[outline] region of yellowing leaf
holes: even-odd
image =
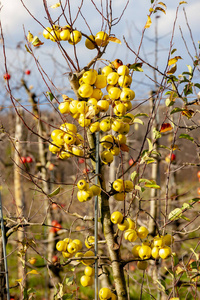
[[[114,42],[120,44],[121,44],[121,42],[118,38],[114,37],[111,37],[111,35],[108,39],[108,41]]]
[[[17,279],[14,281],[21,282],[22,282],[22,278],[18,279]]]
[[[147,16],[147,20],[146,24],[144,28],[149,28],[151,26],[152,22],[150,16]]]
[[[50,6],[50,8],[55,8],[60,7],[60,3],[56,3],[56,4]]]
[[[28,42],[32,42],[33,38],[34,38],[32,32],[31,34],[29,30],[27,37]]]
[[[183,59],[182,58],[181,56],[176,56],[173,58],[169,59],[168,64],[169,66],[176,63],[179,59]]]
[[[49,194],[48,193],[48,197],[52,197],[60,193],[60,185],[59,187],[54,190],[54,191]]]
[[[179,5],[183,4],[187,4],[187,2],[186,1],[182,1],[178,3],[180,4]]]
[[[120,144],[120,149],[125,152],[129,152],[129,147],[125,144]]]
[[[161,127],[160,132],[162,133],[172,130],[173,127],[172,126],[170,123],[163,123]]]
[[[33,46],[36,47],[37,47],[44,44],[44,43],[40,41],[40,39],[36,36],[35,36],[32,41],[31,41]]]
[[[163,8],[164,6],[166,10],[167,6],[162,2],[159,2],[158,4],[163,6]]]
[[[167,73],[167,75],[171,75],[175,73],[177,69],[177,65],[175,64]]]
[[[184,273],[185,271],[181,266],[177,266],[176,273],[178,275]]]
[[[157,11],[162,11],[165,15],[166,13],[164,9],[160,7],[156,7],[154,11],[155,14]]]
[[[36,270],[32,269],[34,270],[31,270],[31,271],[27,273],[27,275],[30,274],[39,275],[40,273]]]

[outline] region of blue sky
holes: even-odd
[[[65,61],[53,42],[45,40],[41,35],[42,29],[40,25],[32,19],[23,6],[20,0],[1,0],[2,8],[0,16],[2,23],[7,50],[7,54],[8,64],[11,71],[15,69],[13,76],[18,81],[20,69],[30,68],[35,76],[27,78],[39,91],[42,90],[42,83],[38,76],[35,66],[28,53],[23,53],[15,47],[18,43],[24,49],[24,26],[26,33],[30,30],[34,35],[38,35],[45,44],[35,51],[36,56],[40,61],[44,69],[60,88],[64,85],[67,91],[68,85],[66,76],[61,75],[67,72],[67,65],[65,68]],[[150,6],[150,0],[130,0],[128,7],[124,14],[120,23],[113,27],[112,33],[116,35],[122,42],[122,45],[110,43],[104,58],[111,60],[119,57],[125,63],[132,63],[135,59],[134,55],[128,51],[123,41],[123,35],[133,49],[137,50],[140,40],[142,30],[146,22]],[[194,55],[194,49],[191,40],[189,31],[184,17],[183,8],[185,8],[196,46],[198,46],[200,21],[199,15],[200,7],[200,0],[192,0],[185,4],[180,6],[174,37],[174,43],[173,47],[177,49],[176,55],[180,55],[183,59],[179,66],[178,71],[181,72],[187,68],[186,65],[191,64],[191,60],[186,50],[181,36],[179,26],[182,30],[192,55]],[[167,5],[166,14],[159,13],[158,26],[159,43],[158,44],[158,65],[161,70],[165,69],[172,29],[176,13],[176,9],[180,1],[174,0],[167,0],[163,2]],[[152,18],[152,24],[150,28],[146,30],[144,39],[140,54],[142,58],[146,59],[149,63],[154,64],[154,56],[155,18],[155,14]],[[84,0],[82,12],[94,34],[101,29],[101,16],[97,14],[90,0]],[[150,88],[153,88],[153,83],[146,78],[145,74],[152,75],[152,71],[146,68],[144,73],[135,75],[133,82],[133,87],[137,92],[138,98],[147,97]],[[44,26],[48,26],[43,7],[43,0],[23,0],[31,12]],[[93,56],[95,52],[86,49],[84,45],[84,38],[77,46],[79,62],[82,68]],[[113,0],[113,17],[119,17],[124,6],[125,0]],[[90,33],[83,19],[83,18],[79,17],[74,26],[88,34]],[[71,1],[72,16],[76,14],[77,7],[81,0]],[[73,56],[73,47],[66,42],[65,47],[69,54]],[[50,10],[55,19],[60,8]],[[56,3],[56,0],[47,0],[48,6]],[[94,2],[99,6],[100,0]],[[0,57],[2,65],[2,51]],[[146,85],[137,83],[141,81]]]

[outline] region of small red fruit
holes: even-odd
[[[54,263],[58,261],[58,256],[56,255],[55,254],[52,258],[52,262]]]
[[[129,165],[132,166],[135,164],[135,160],[131,158],[129,161]]]
[[[23,157],[20,158],[20,162],[24,164],[27,162],[26,157],[21,156]]]
[[[4,78],[5,80],[9,80],[11,77],[12,76],[8,73],[6,73],[5,75],[4,73]]]
[[[32,163],[33,159],[29,156],[26,157],[26,162],[28,163]]]
[[[52,209],[57,209],[58,207],[56,203],[52,203]]]
[[[28,68],[25,72],[26,75],[30,75],[31,73],[31,72]]]
[[[85,159],[83,158],[79,158],[78,162],[81,164],[85,162]]]
[[[197,176],[200,180],[200,169],[197,173]]]
[[[200,197],[200,186],[197,190],[197,193]]]
[[[61,228],[62,230],[62,227],[60,223],[57,223],[55,230],[57,233]]]
[[[55,166],[55,165],[51,163],[50,164],[48,168],[51,172],[54,168]]]

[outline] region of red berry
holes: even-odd
[[[197,177],[200,178],[200,171],[197,172]]]
[[[20,159],[20,162],[24,164],[27,162],[26,159],[27,158],[22,156]]]
[[[79,158],[78,162],[81,164],[85,162],[85,159],[83,158]]]
[[[171,155],[171,161],[175,161],[176,157],[176,156],[173,152]]]
[[[58,259],[57,255],[54,255],[52,258],[52,262],[54,263],[58,261]]]
[[[6,73],[5,75],[4,73],[4,78],[5,80],[9,80],[11,77],[12,76],[8,73]]]
[[[58,222],[55,220],[54,219],[51,223],[52,226],[57,226]]]
[[[32,163],[33,160],[32,159],[29,155],[27,158],[26,156],[26,162],[28,163]]]
[[[56,203],[52,203],[52,209],[57,209],[57,207],[58,207]]]
[[[28,68],[25,72],[26,75],[30,75],[31,72]]]
[[[54,168],[55,166],[55,165],[51,163],[50,164],[48,168],[51,172]]]
[[[84,168],[83,170],[83,174],[87,174],[90,170],[88,168]]]
[[[62,225],[59,223],[57,223],[55,230],[56,232],[60,230],[61,228],[62,230]]]
[[[129,161],[129,165],[131,166],[135,164],[135,160],[131,158]]]

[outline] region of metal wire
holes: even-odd
[[[6,286],[7,300],[10,300],[9,283],[8,270],[7,260],[6,249],[6,245],[5,230],[3,218],[2,202],[1,195],[1,190],[0,192],[0,212],[1,228],[2,236],[3,252],[3,256],[5,271]]]

